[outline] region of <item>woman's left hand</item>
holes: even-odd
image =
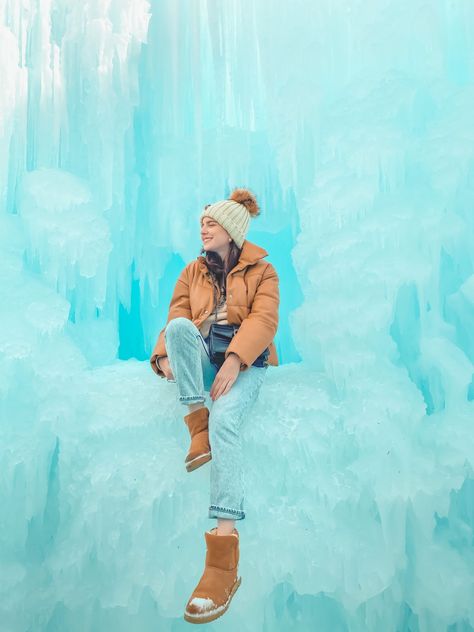
[[[217,400],[220,396],[226,394],[230,389],[237,378],[240,371],[240,366],[241,362],[239,356],[233,353],[231,353],[226,359],[219,370],[216,375],[210,391],[210,396],[213,401]]]

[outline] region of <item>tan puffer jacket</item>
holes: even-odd
[[[268,364],[275,366],[279,364],[274,341],[278,326],[279,316],[279,278],[272,264],[261,259],[269,254],[265,249],[245,239],[238,263],[227,275],[226,288],[227,321],[241,326],[226,350],[225,358],[233,351],[240,357],[242,363],[241,370],[246,370],[265,349],[269,346]],[[161,377],[165,377],[164,373],[156,366],[156,358],[167,355],[164,338],[165,326],[173,319],[180,316],[190,319],[199,328],[212,312],[214,298],[213,287],[203,256],[199,256],[185,267],[177,280],[171,300],[166,324],[160,332],[150,359],[152,369]]]

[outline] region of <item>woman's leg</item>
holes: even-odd
[[[230,519],[218,518],[217,523],[217,535],[228,535],[232,533],[235,526],[235,519]]]
[[[210,497],[209,518],[219,518],[218,529],[221,533],[229,533],[234,523],[224,523],[224,520],[240,520],[246,518],[243,506],[244,496],[244,487],[241,445],[241,428],[257,398],[266,373],[267,368],[250,366],[246,371],[240,372],[236,380],[229,391],[214,401],[210,410],[209,421],[209,437],[213,455],[211,463],[210,482]]]
[[[190,410],[203,406],[205,401],[205,391],[210,389],[216,373],[216,369],[210,362],[207,344],[195,324],[190,320],[183,317],[177,317],[169,322],[165,330],[165,345],[170,365],[178,390],[178,400],[185,405],[190,406]]]

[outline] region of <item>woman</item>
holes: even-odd
[[[255,195],[246,189],[234,189],[229,199],[207,205],[201,213],[200,222],[203,247],[199,256],[185,267],[178,279],[170,303],[167,323],[160,333],[150,360],[153,370],[160,376],[177,383],[178,400],[188,407],[188,413],[184,418],[191,434],[191,446],[185,461],[187,471],[191,471],[211,460],[209,518],[217,518],[217,526],[204,534],[207,548],[205,571],[187,603],[184,617],[187,621],[201,623],[213,620],[225,612],[241,581],[237,574],[239,555],[239,535],[234,521],[244,519],[243,500],[244,496],[241,445],[242,424],[257,398],[269,364],[279,366],[274,340],[278,324],[279,294],[279,280],[272,263],[262,261],[268,254],[266,250],[245,239],[251,218],[260,214]],[[210,326],[213,322],[237,325],[236,331],[225,352],[225,360],[220,368],[210,360],[208,343]],[[214,402],[209,410],[205,405],[205,390]],[[269,354],[265,362],[263,353],[268,347]]]

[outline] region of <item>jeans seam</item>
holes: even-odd
[[[206,353],[209,359],[210,359],[209,351],[208,350],[205,342],[201,334],[199,334],[196,336],[200,339]]]

